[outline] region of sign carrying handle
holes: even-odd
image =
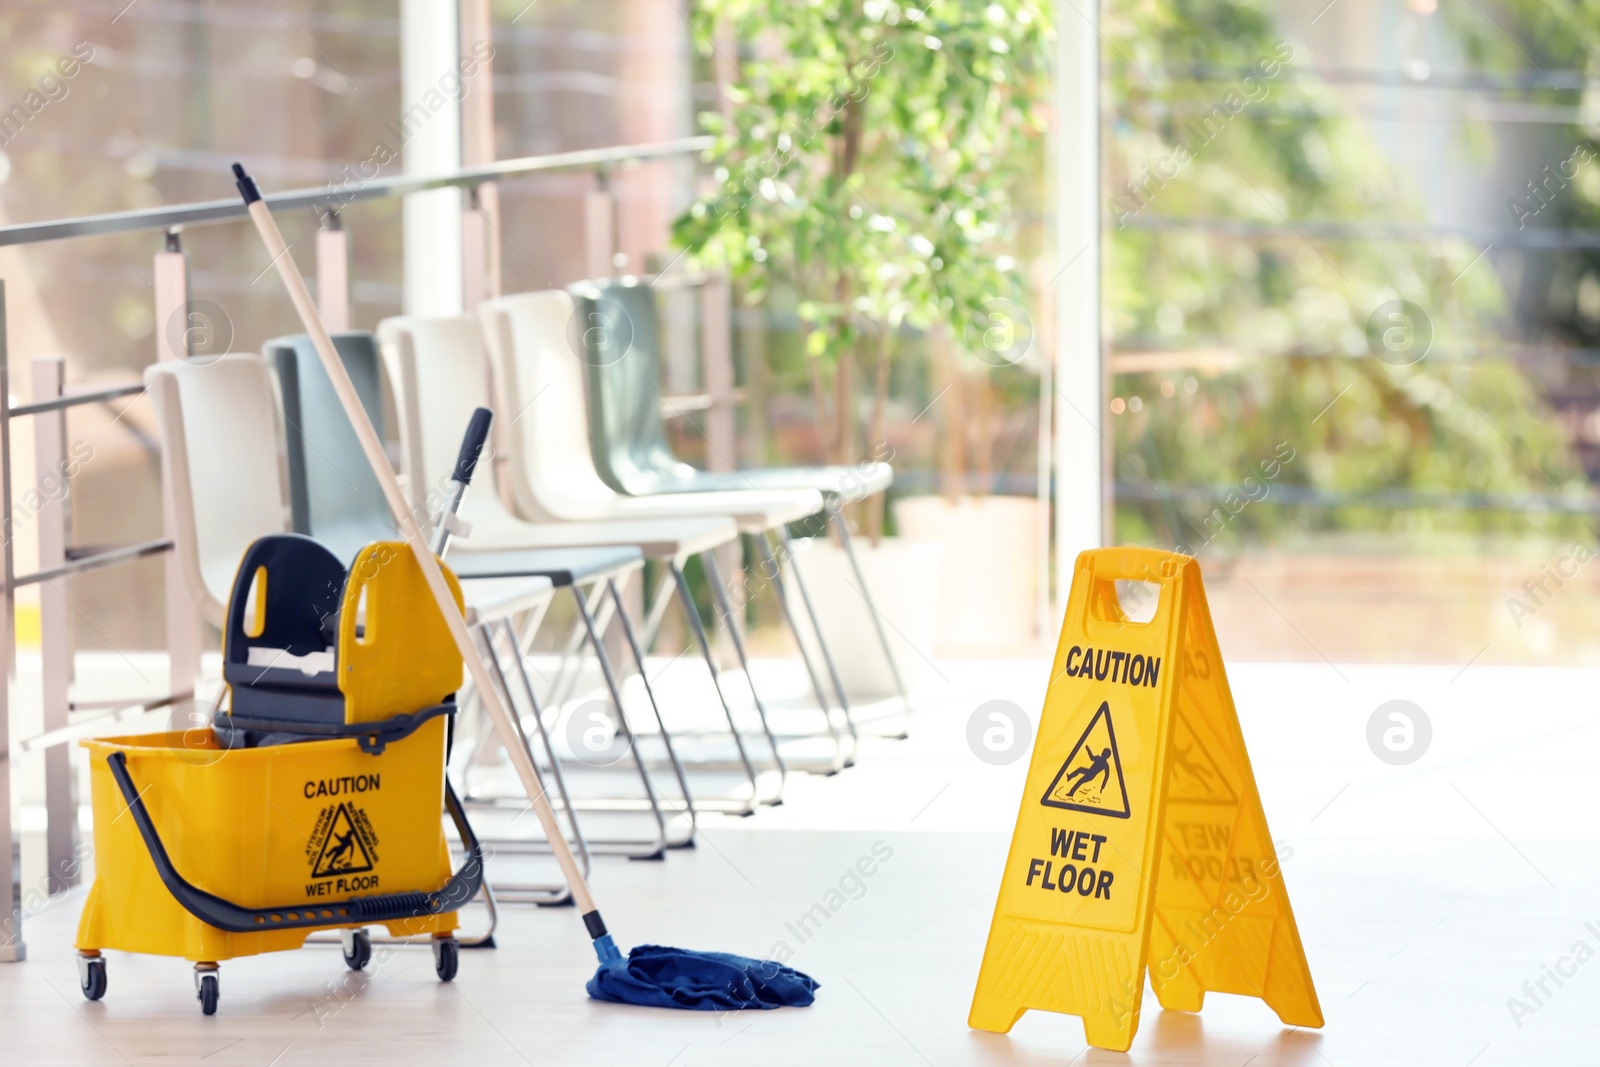
[[[1181,572],[1189,557],[1158,549],[1127,547],[1081,554],[1077,564],[1077,571],[1088,579],[1088,595],[1084,598],[1082,624],[1086,630],[1146,624],[1129,618],[1116,587],[1118,581],[1147,583],[1158,587],[1158,597],[1163,601],[1174,595]],[[1161,604],[1159,599],[1151,619],[1161,618]],[[1169,610],[1168,615],[1175,616],[1175,612]]]

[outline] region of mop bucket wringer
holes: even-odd
[[[230,598],[222,651],[230,706],[208,728],[89,740],[96,872],[76,936],[82,992],[93,1001],[106,993],[105,948],[193,960],[197,993],[205,1015],[216,1011],[220,960],[300,947],[315,930],[341,930],[347,965],[360,970],[372,954],[365,926],[382,924],[394,936],[431,935],[438,977],[453,979],[459,958],[456,909],[476,896],[482,882],[482,851],[445,776],[448,721],[463,674],[461,660],[411,550],[401,541],[365,546],[348,571],[323,545],[301,535],[274,535],[255,541],[245,553]],[[453,873],[440,811],[450,813],[466,854]],[[447,569],[444,574],[460,609],[460,586]]]

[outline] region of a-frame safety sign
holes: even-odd
[[[1027,780],[969,1016],[969,1026],[1004,1033],[1030,1008],[1080,1015],[1091,1046],[1126,1051],[1137,1029],[1146,971],[1162,1008],[1197,1012],[1207,990],[1260,997],[1288,1026],[1321,1027],[1323,1019],[1228,688],[1197,563],[1190,557],[1154,549],[1093,550],[1079,556]],[[1154,587],[1160,600],[1149,622],[1135,622],[1124,613],[1118,582]]]

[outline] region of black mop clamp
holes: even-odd
[[[464,437],[452,477],[454,481],[464,486],[469,484],[482,451],[486,444],[493,413],[489,408],[479,407],[473,413]]]
[[[240,163],[233,163],[232,170],[236,180],[236,186],[246,205],[251,204],[261,199],[261,195],[252,177],[248,174]]]
[[[493,415],[491,409],[479,407],[471,415],[451,477],[450,496],[438,518],[431,547],[435,555],[442,558],[447,551],[453,527],[459,525],[455,518],[487,441]],[[462,536],[466,536],[466,529],[461,529]]]

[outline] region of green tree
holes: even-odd
[[[1560,520],[1490,508],[1399,509],[1380,494],[1395,491],[1459,499],[1534,493],[1582,497],[1585,487],[1559,425],[1498,341],[1508,306],[1491,266],[1472,263],[1481,250],[1453,240],[1424,243],[1350,237],[1308,227],[1304,221],[1418,220],[1414,192],[1395,179],[1357,121],[1342,114],[1338,99],[1305,70],[1302,49],[1283,39],[1264,4],[1242,0],[1201,0],[1182,3],[1112,3],[1103,23],[1115,120],[1108,137],[1108,308],[1115,347],[1125,350],[1213,352],[1221,373],[1157,370],[1116,375],[1113,391],[1128,405],[1113,421],[1116,477],[1133,499],[1117,510],[1118,538],[1197,546],[1214,538],[1220,497],[1174,497],[1172,484],[1237,490],[1283,442],[1295,453],[1267,487],[1291,487],[1332,504],[1316,507],[1267,506],[1240,510],[1234,532],[1282,529],[1392,530],[1412,536],[1438,532],[1528,531]],[[1183,226],[1182,219],[1233,219],[1241,233],[1226,235]]]
[[[792,301],[798,311],[819,431],[830,461],[853,462],[859,458],[858,380],[868,355],[875,355],[869,437],[880,437],[892,337],[903,328],[930,332],[961,349],[969,363],[1005,363],[1025,342],[1024,288],[1017,267],[1019,222],[1014,190],[1041,170],[1048,76],[1048,5],[1034,0],[894,2],[890,0],[702,0],[693,14],[697,41],[707,60],[737,63],[737,77],[725,88],[732,109],[705,111],[699,119],[717,141],[711,153],[717,184],[677,220],[674,236],[704,265],[728,269],[750,302]],[[738,56],[717,54],[737,42]]]

